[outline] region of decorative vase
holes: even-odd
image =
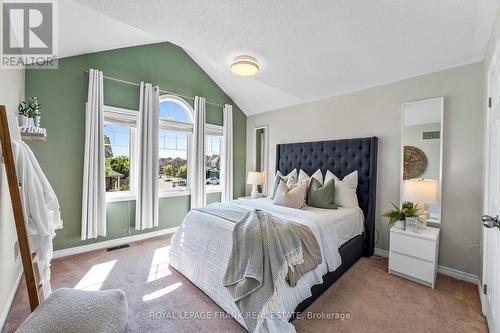
[[[28,126],[29,118],[27,116],[23,115],[19,115],[18,119],[19,121],[19,126],[22,127],[26,127]]]
[[[39,128],[40,127],[40,123],[41,117],[38,115],[36,115],[34,119],[34,123],[35,127]]]
[[[399,229],[405,230],[405,220],[400,220],[395,222],[395,227]]]
[[[407,217],[406,220],[406,230],[412,231],[415,232],[416,230],[417,218],[413,217]]]
[[[416,220],[416,226],[415,231],[417,232],[421,232],[426,228],[427,222],[425,218],[419,218],[417,219]]]
[[[32,118],[28,118],[28,127],[34,127],[34,119]]]

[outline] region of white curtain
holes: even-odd
[[[138,152],[137,156],[138,166],[136,210],[136,230],[142,230],[158,226],[158,179],[159,163],[158,159],[159,121],[159,86],[154,87],[149,83],[141,82],[140,91],[140,95],[139,118],[137,127],[138,135]]]
[[[86,106],[85,123],[85,139],[83,187],[82,200],[82,219],[81,238],[82,240],[106,236],[105,184],[105,171],[103,113],[103,75],[102,71],[90,69],[89,74],[88,94]]]
[[[232,105],[225,104],[223,111],[223,149],[221,171],[221,175],[223,176],[221,180],[222,192],[222,202],[230,202],[233,198],[233,114]]]
[[[194,103],[193,141],[193,146],[191,158],[191,170],[189,170],[190,178],[191,200],[191,209],[205,205],[206,201],[205,184],[206,179],[205,174],[205,121],[206,105],[205,98],[196,96]]]

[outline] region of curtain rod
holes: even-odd
[[[126,84],[135,86],[140,87],[140,84],[111,77],[103,75],[103,78],[106,79]],[[190,96],[186,96],[181,94],[171,92],[162,90],[160,89],[161,93],[174,95],[180,97],[191,100],[194,100],[195,98]],[[225,106],[217,103],[206,101],[206,104],[214,105],[215,106],[223,107]],[[89,73],[89,70],[84,70],[84,73],[87,74]]]

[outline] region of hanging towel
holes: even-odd
[[[18,180],[20,184],[21,199],[27,226],[27,230],[31,251],[37,253],[35,260],[37,262],[40,275],[40,281],[43,285],[43,294],[45,298],[51,293],[50,280],[50,263],[53,253],[52,241],[56,234],[54,230],[63,228],[63,223],[60,213],[60,207],[56,195],[41,168],[35,156],[27,144],[18,140],[13,140],[12,146]]]

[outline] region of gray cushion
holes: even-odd
[[[335,201],[335,182],[333,178],[322,186],[321,184],[317,179],[313,178],[309,187],[307,199],[307,205],[313,207],[329,209],[336,209],[337,207]]]
[[[126,326],[128,311],[127,301],[124,292],[120,290],[88,291],[78,290],[66,288],[62,288],[54,291],[26,320],[18,329],[16,332],[23,333],[30,333],[34,332],[41,333],[63,332],[78,333],[96,333],[100,332],[113,333],[123,333]]]

